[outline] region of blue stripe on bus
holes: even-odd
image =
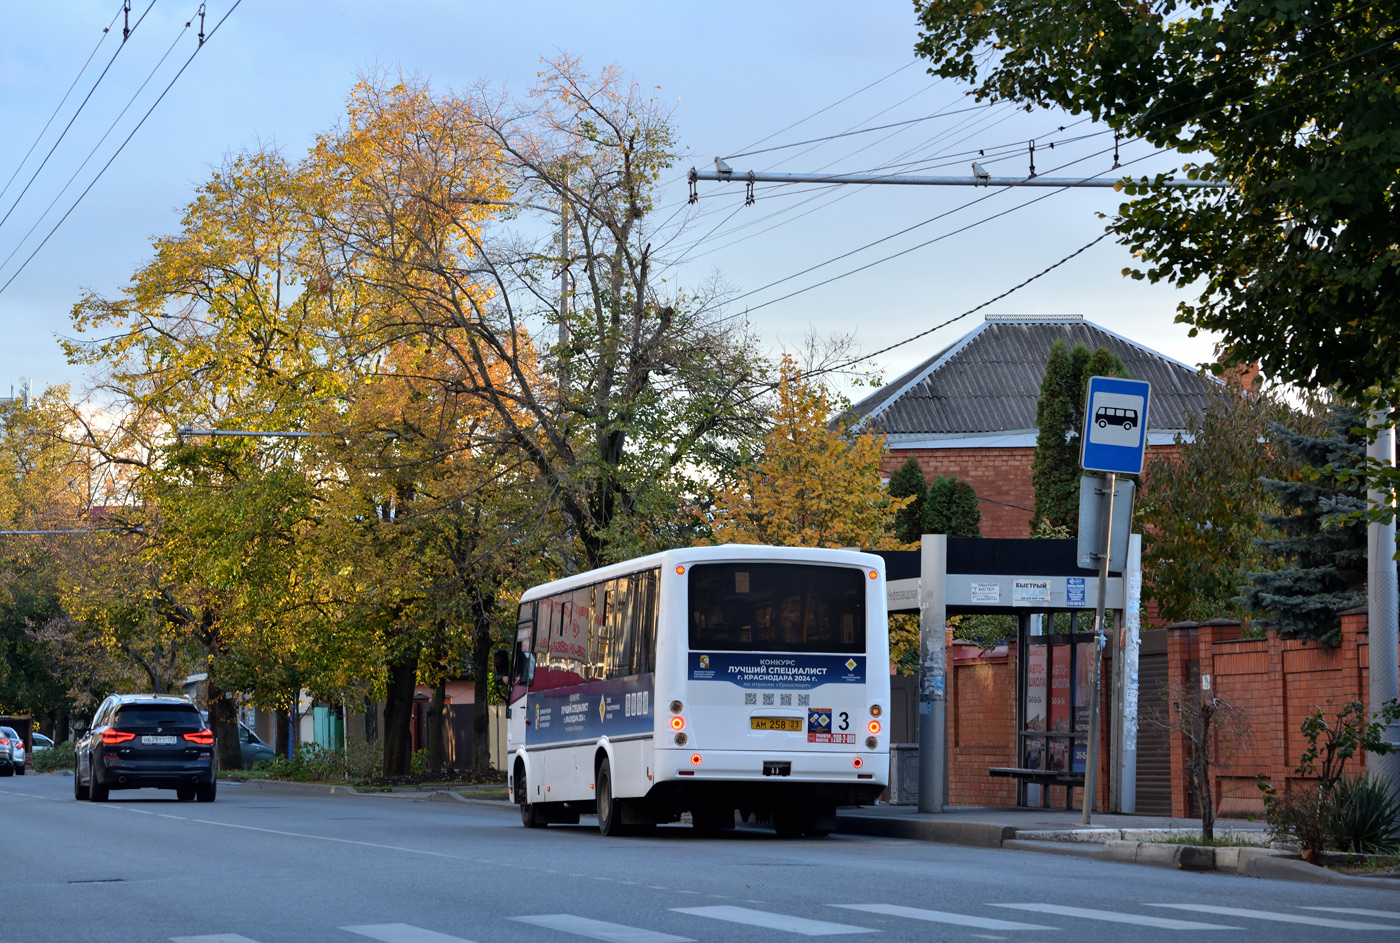
[[[569,741],[652,733],[654,729],[654,673],[581,683],[564,688],[530,691],[526,731],[526,746],[537,746]]]
[[[829,655],[719,652],[690,652],[688,666],[688,679],[694,681],[725,681],[744,688],[803,690],[826,684],[864,684],[866,679],[866,655]]]

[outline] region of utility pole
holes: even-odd
[[[697,198],[696,185],[698,181],[729,182],[744,182],[751,187],[756,182],[879,185],[1001,187],[1096,188],[1117,189],[1128,183],[1157,185],[1145,178],[1057,178],[1037,176],[1032,169],[1028,177],[992,177],[974,162],[974,172],[968,176],[930,176],[863,174],[802,174],[746,171],[742,172],[732,171],[722,159],[716,158],[717,171],[700,171],[692,167],[687,176],[691,187],[690,201],[695,202]],[[1224,182],[1209,180],[1188,180],[1168,180],[1159,186],[1174,189],[1219,189],[1225,186]],[[751,202],[753,197],[751,188],[749,197]]]
[[[1393,516],[1387,523],[1371,522],[1368,526],[1368,624],[1369,711],[1373,717],[1400,695],[1400,589],[1397,585],[1396,561],[1396,524]],[[1388,410],[1375,410],[1371,422],[1380,428],[1368,447],[1368,459],[1394,469],[1396,456],[1395,430],[1388,417]],[[1366,756],[1367,771],[1394,791],[1400,784],[1400,752],[1383,755],[1371,753]],[[1389,489],[1368,489],[1368,503],[1373,509],[1393,507],[1393,500]],[[1400,724],[1392,722],[1383,733],[1382,740],[1400,750]]]
[[[947,535],[925,535],[921,537],[920,576],[920,653],[918,739],[919,747],[918,812],[942,812],[946,778],[946,635],[947,609],[945,592],[947,565]]]

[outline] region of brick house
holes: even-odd
[[[928,481],[941,474],[959,476],[976,488],[982,512],[982,532],[985,537],[1027,538],[1033,505],[1031,466],[1037,432],[1036,405],[1050,347],[1057,340],[1106,348],[1121,357],[1132,377],[1153,384],[1147,436],[1149,455],[1175,451],[1175,436],[1185,433],[1188,418],[1201,412],[1208,394],[1219,382],[1184,364],[1077,316],[988,315],[982,324],[940,352],[854,405],[849,414],[863,427],[879,429],[887,438],[887,452],[881,467],[886,478],[910,457],[916,457]]]

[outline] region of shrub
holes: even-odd
[[[1340,779],[1334,791],[1335,805],[1329,824],[1334,847],[1345,852],[1389,855],[1400,851],[1400,801],[1383,781],[1368,776],[1348,777]]]
[[[45,773],[63,769],[74,769],[74,744],[68,740],[56,744],[50,749],[40,751],[33,753],[33,768],[36,773]]]
[[[251,772],[260,777],[303,782],[354,782],[378,776],[382,762],[382,744],[378,742],[370,743],[352,740],[348,745],[348,750],[335,750],[311,742],[297,747],[291,760],[281,755],[257,764]]]
[[[1300,728],[1308,743],[1295,770],[1296,776],[1303,781],[1281,793],[1261,775],[1257,783],[1263,795],[1266,821],[1273,839],[1298,842],[1303,860],[1316,863],[1327,848],[1336,841],[1336,826],[1348,816],[1340,802],[1345,764],[1359,751],[1386,755],[1395,749],[1382,738],[1386,726],[1400,716],[1400,705],[1392,701],[1369,720],[1362,702],[1354,701],[1344,706],[1330,724],[1322,708],[1318,708],[1304,720]],[[1364,800],[1357,798],[1358,813]]]

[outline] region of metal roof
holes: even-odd
[[[1121,357],[1132,378],[1151,382],[1152,392],[1148,429],[1150,433],[1174,433],[1186,429],[1188,417],[1202,412],[1208,395],[1220,382],[1195,369],[1074,315],[1057,317],[989,315],[984,323],[945,349],[854,405],[847,415],[893,436],[967,436],[1028,433],[1036,431],[1036,405],[1050,347],[1057,340],[1063,340],[1072,348],[1080,342],[1092,349],[1104,347]]]

